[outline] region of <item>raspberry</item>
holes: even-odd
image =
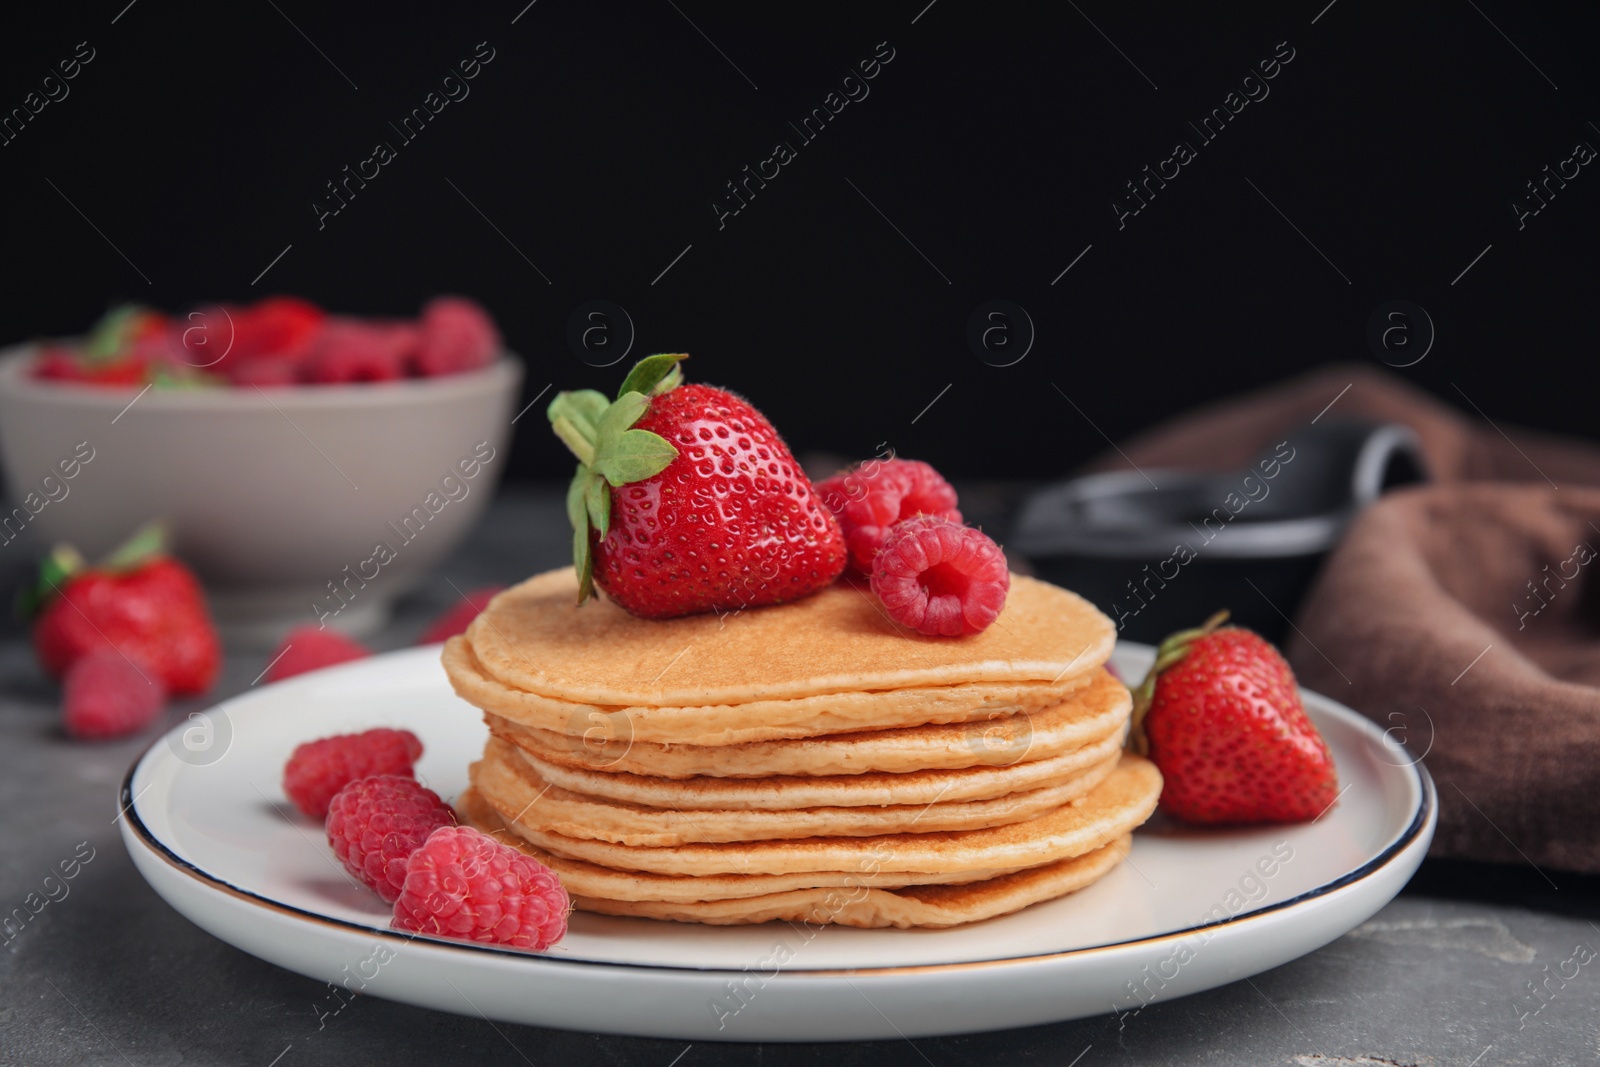
[[[247,387],[256,386],[272,387],[298,384],[299,370],[295,363],[285,359],[269,357],[253,357],[228,363],[227,372],[231,385]]]
[[[404,377],[407,364],[416,351],[420,337],[416,327],[407,323],[334,319],[325,326],[315,351],[303,368],[303,377],[306,382],[325,384],[390,381]]]
[[[982,532],[935,516],[921,516],[894,525],[874,560],[871,587],[893,619],[928,636],[966,636],[987,629],[1003,608],[1009,586],[1008,562],[999,546]]]
[[[400,895],[406,876],[406,859],[438,828],[455,824],[453,810],[435,793],[408,776],[380,775],[354,780],[342,788],[330,801],[325,827],[330,845],[346,869],[390,904]]]
[[[291,630],[275,652],[264,675],[265,682],[276,682],[303,673],[370,656],[373,652],[364,645],[340,633],[308,624]]]
[[[477,617],[492,598],[502,590],[504,586],[490,586],[473,590],[466,595],[466,599],[434,620],[415,643],[421,645],[442,642],[453,636],[463,633],[471,622]]]
[[[895,523],[920,515],[936,515],[958,524],[962,521],[954,489],[936,470],[924,462],[898,459],[877,463],[868,463],[820,482],[817,489],[822,499],[839,520],[849,551],[852,571],[871,575],[874,559],[888,531]]]
[[[493,321],[484,309],[475,302],[461,297],[437,297],[424,307],[421,318],[421,341],[412,362],[417,374],[428,377],[464,372],[488,365],[501,346],[501,339]]]
[[[413,765],[424,750],[420,741],[411,731],[379,728],[356,734],[338,735],[300,744],[293,752],[285,767],[283,783],[284,792],[300,811],[319,820],[326,817],[331,799],[350,782],[377,775],[411,776]]]
[[[470,827],[445,827],[435,830],[406,862],[404,886],[394,906],[393,927],[420,933],[535,950],[545,949],[564,935],[571,902],[554,873],[533,858]]]
[[[167,693],[158,672],[140,669],[114,649],[100,649],[85,653],[68,670],[64,679],[63,722],[68,733],[77,738],[95,740],[116,738],[139,731],[155,720],[166,703]]]

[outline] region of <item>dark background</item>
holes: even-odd
[[[597,370],[567,346],[568,318],[591,299],[622,305],[638,329],[632,354],[688,349],[692,377],[738,388],[767,412],[798,450],[869,456],[886,443],[959,479],[1024,481],[1059,476],[1126,435],[1194,406],[1341,359],[1383,366],[1364,336],[1378,306],[1403,299],[1427,309],[1438,337],[1425,360],[1395,373],[1459,407],[1461,389],[1493,420],[1594,437],[1594,305],[1600,172],[1591,164],[1519,231],[1509,202],[1581,140],[1600,148],[1595,5],[1354,0],[1211,4],[898,2],[838,8],[662,0],[614,5],[557,0],[427,5],[106,0],[9,7],[0,34],[0,116],[16,106],[84,40],[96,57],[0,154],[6,289],[0,304],[0,343],[79,332],[116,299],[168,308],[291,291],[343,312],[400,316],[441,291],[484,301],[529,367],[525,403],[545,389],[614,386],[626,365]],[[305,1009],[323,989],[194,932],[111,857],[96,903],[48,913],[58,925],[23,966],[0,968],[40,1006],[27,1022],[30,1048],[163,1057],[175,1033],[216,1060],[266,1064],[292,1038],[296,1063],[405,1042],[416,1056],[519,1064],[528,1058],[676,1064],[680,1045],[490,1027],[371,999],[319,1039]],[[1354,1055],[1448,1030],[1456,1044],[1428,1055],[1489,1066],[1510,1054],[1553,1062],[1581,1025],[1591,986],[1577,983],[1532,1036],[1518,1037],[1506,1007],[1533,965],[1348,939],[1269,975],[1155,1010],[1126,1036],[1104,1019],[939,1041],[764,1050],[767,1063],[1067,1062],[1092,1041],[1090,1064],[1134,1060],[1277,1062],[1326,1040]],[[1401,923],[1503,915],[1550,960],[1571,931],[1534,913],[1594,916],[1595,882],[1559,871],[1561,892],[1532,868],[1429,861]],[[991,367],[967,347],[968,316],[994,298],[1027,308],[1038,339],[1021,363]],[[1285,40],[1296,57],[1210,146],[1188,129]],[[802,147],[790,129],[884,41],[896,57],[814,142]],[[495,60],[408,146],[390,130],[483,41]],[[1110,202],[1184,138],[1199,156],[1120,231]],[[522,481],[566,477],[572,461],[536,418],[520,422],[509,476]],[[786,138],[799,157],[720,230],[711,204]],[[321,230],[311,204],[385,139],[399,155]],[[751,1061],[749,1048],[700,1046],[684,1064]],[[27,665],[26,697],[30,716],[56,699]],[[132,750],[101,756],[100,796]],[[63,984],[58,1001],[32,978],[49,972]],[[81,803],[92,779],[77,769],[69,792]],[[260,664],[234,658],[239,689]]]
[[[0,154],[8,272],[0,340],[78,332],[117,298],[169,308],[291,291],[347,313],[408,314],[437,291],[468,293],[487,304],[530,367],[525,403],[545,387],[614,386],[626,365],[596,370],[570,352],[564,335],[573,309],[594,298],[622,305],[638,330],[632,354],[688,349],[692,377],[734,387],[761,405],[797,449],[867,456],[884,441],[957,477],[1038,478],[1063,473],[1116,439],[1197,403],[1268,383],[1329,360],[1378,361],[1365,342],[1366,320],[1382,302],[1404,298],[1425,307],[1438,332],[1428,359],[1397,373],[1459,406],[1455,383],[1494,420],[1587,434],[1600,177],[1590,165],[1519,232],[1509,201],[1582,139],[1597,146],[1593,6],[1512,6],[1501,0],[1395,5],[1369,0],[1213,5],[1087,3],[1014,7],[920,0],[848,10],[673,2],[606,5],[550,0],[442,5],[184,4],[111,0],[9,15],[0,50],[0,109],[10,110],[84,40],[96,57]],[[1038,331],[1031,353],[1013,367],[988,366],[965,343],[968,315],[995,297],[1026,307]],[[1190,128],[1285,40],[1296,56],[1213,144],[1203,146]],[[411,145],[391,128],[484,40],[496,57]],[[895,56],[811,145],[791,128],[884,41]],[[1199,156],[1120,231],[1110,201],[1183,138]],[[783,138],[799,155],[720,231],[711,203]],[[385,139],[399,155],[320,231],[312,202]],[[537,419],[520,424],[512,478],[564,476],[571,462]]]

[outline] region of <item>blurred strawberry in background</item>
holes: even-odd
[[[327,319],[326,313],[308,301],[293,297],[272,297],[250,307],[211,306],[192,311],[181,320],[174,320],[169,329],[169,352],[183,365],[226,377],[234,385],[290,383],[298,379],[298,371],[313,352]]]
[[[166,553],[164,529],[155,525],[143,529],[98,566],[89,566],[71,546],[58,546],[42,564],[39,585],[29,598],[38,611],[32,631],[35,651],[43,668],[54,677],[62,678],[79,658],[96,649],[112,649],[158,677],[172,695],[194,695],[208,690],[220,671],[222,649],[199,583],[186,566]]]
[[[166,553],[165,530],[157,523],[141,530],[102,563],[91,567],[71,546],[58,546],[43,560],[37,585],[24,593],[20,608],[34,619],[32,636],[36,655],[47,673],[63,681],[62,723],[72,737],[107,740],[142,730],[157,718],[168,697],[201,694],[215,682],[221,667],[222,647],[198,581],[186,566]]]
[[[41,348],[33,370],[34,376],[42,379],[110,386],[122,386],[145,383],[152,369],[166,357],[169,326],[167,317],[158,312],[129,305],[111,310],[78,344],[50,343]]]

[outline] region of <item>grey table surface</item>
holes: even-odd
[[[119,779],[156,731],[122,742],[86,745],[69,741],[57,726],[55,687],[40,674],[19,627],[0,637],[0,911],[19,907],[62,859],[94,850],[63,898],[49,904],[0,950],[0,1062],[8,1064],[232,1064],[279,1067],[310,1063],[624,1064],[645,1067],[705,1067],[712,1064],[944,1065],[1033,1063],[1081,1067],[1121,1064],[1450,1065],[1461,1067],[1600,1063],[1600,960],[1581,966],[1574,978],[1553,977],[1579,946],[1600,950],[1600,879],[1563,873],[1430,861],[1404,893],[1363,926],[1308,956],[1236,984],[1152,1007],[1122,1022],[1109,1016],[1024,1029],[951,1037],[850,1044],[744,1045],[647,1040],[498,1024],[362,996],[319,1026],[324,985],[254,958],[195,928],[161,901],[134,870],[114,826]],[[503,493],[484,524],[429,582],[409,596],[376,645],[401,648],[457,597],[452,588],[507,582],[561,562],[570,542],[555,492]],[[264,652],[231,652],[214,699],[245,689],[265,664]],[[171,708],[165,725],[178,724],[196,703]],[[14,581],[22,560],[0,560]]]

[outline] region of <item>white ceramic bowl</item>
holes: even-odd
[[[510,423],[522,376],[522,363],[509,353],[481,371],[432,379],[361,385],[171,391],[73,386],[34,380],[27,373],[33,345],[0,352],[0,446],[12,509],[0,515],[0,550],[26,526],[46,545],[66,540],[96,559],[148,520],[165,519],[171,526],[175,551],[202,577],[224,637],[246,644],[271,644],[292,624],[322,622],[358,636],[382,625],[392,601],[459,542],[486,506],[507,462]]]

